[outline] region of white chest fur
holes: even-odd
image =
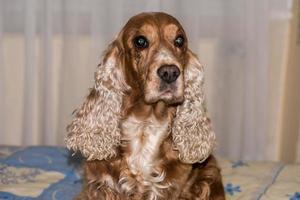
[[[166,121],[163,122],[159,121],[152,115],[146,120],[142,121],[132,116],[125,120],[122,124],[122,129],[123,139],[129,142],[131,153],[127,160],[130,169],[133,174],[143,176],[144,180],[148,180],[153,178],[153,173],[160,173],[155,171],[155,166],[157,163],[157,156],[159,152],[159,148],[163,141],[169,134],[168,127],[168,122]]]

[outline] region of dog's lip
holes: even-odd
[[[172,93],[174,92],[170,89],[168,89],[164,91],[163,90],[162,94],[171,93]]]
[[[149,100],[145,100],[145,103],[148,104],[154,104],[161,101],[169,105],[177,105],[181,104],[184,100],[184,97],[181,97],[177,98],[173,98],[167,99],[161,98],[157,98]]]

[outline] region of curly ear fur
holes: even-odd
[[[187,163],[203,162],[212,152],[215,145],[215,135],[211,128],[210,120],[206,115],[205,101],[204,92],[204,80],[203,67],[200,63],[195,55],[190,51],[188,53],[189,59],[188,63],[184,72],[185,86],[184,96],[185,100],[184,100],[183,104],[177,107],[176,116],[173,122],[172,134],[173,140],[175,147],[179,152],[179,158],[182,162]]]
[[[116,156],[118,147],[120,143],[121,132],[120,131],[119,122],[121,115],[121,108],[123,92],[129,89],[123,77],[123,52],[122,47],[116,39],[108,48],[104,54],[104,57],[101,65],[99,65],[95,74],[95,84],[86,98],[84,103],[79,109],[75,110],[75,116],[71,124],[67,127],[68,135],[66,139],[67,147],[75,152],[80,151],[83,156],[90,160],[98,159],[99,160],[108,159]]]

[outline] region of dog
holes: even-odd
[[[67,126],[68,135],[66,139],[67,147],[75,152],[80,152],[86,159],[84,166],[84,187],[77,199],[124,200],[178,200],[224,200],[225,198],[220,169],[212,153],[216,140],[205,107],[203,67],[196,56],[188,47],[188,41],[184,30],[180,24],[174,17],[162,12],[142,13],[132,17],[104,53],[102,61],[95,74],[95,83],[81,107],[74,111],[73,121]]]

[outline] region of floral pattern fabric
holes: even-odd
[[[7,200],[11,199],[20,200],[33,200],[38,199],[49,200],[71,200],[78,194],[82,186],[81,172],[80,165],[81,159],[71,156],[69,151],[62,147],[28,147],[24,148],[20,147],[0,146],[0,200]],[[290,200],[300,200],[300,164],[287,164],[271,162],[258,162],[234,161],[218,158],[222,171],[225,193],[226,191],[226,199],[231,200],[239,199],[246,200],[279,200],[283,199]]]

